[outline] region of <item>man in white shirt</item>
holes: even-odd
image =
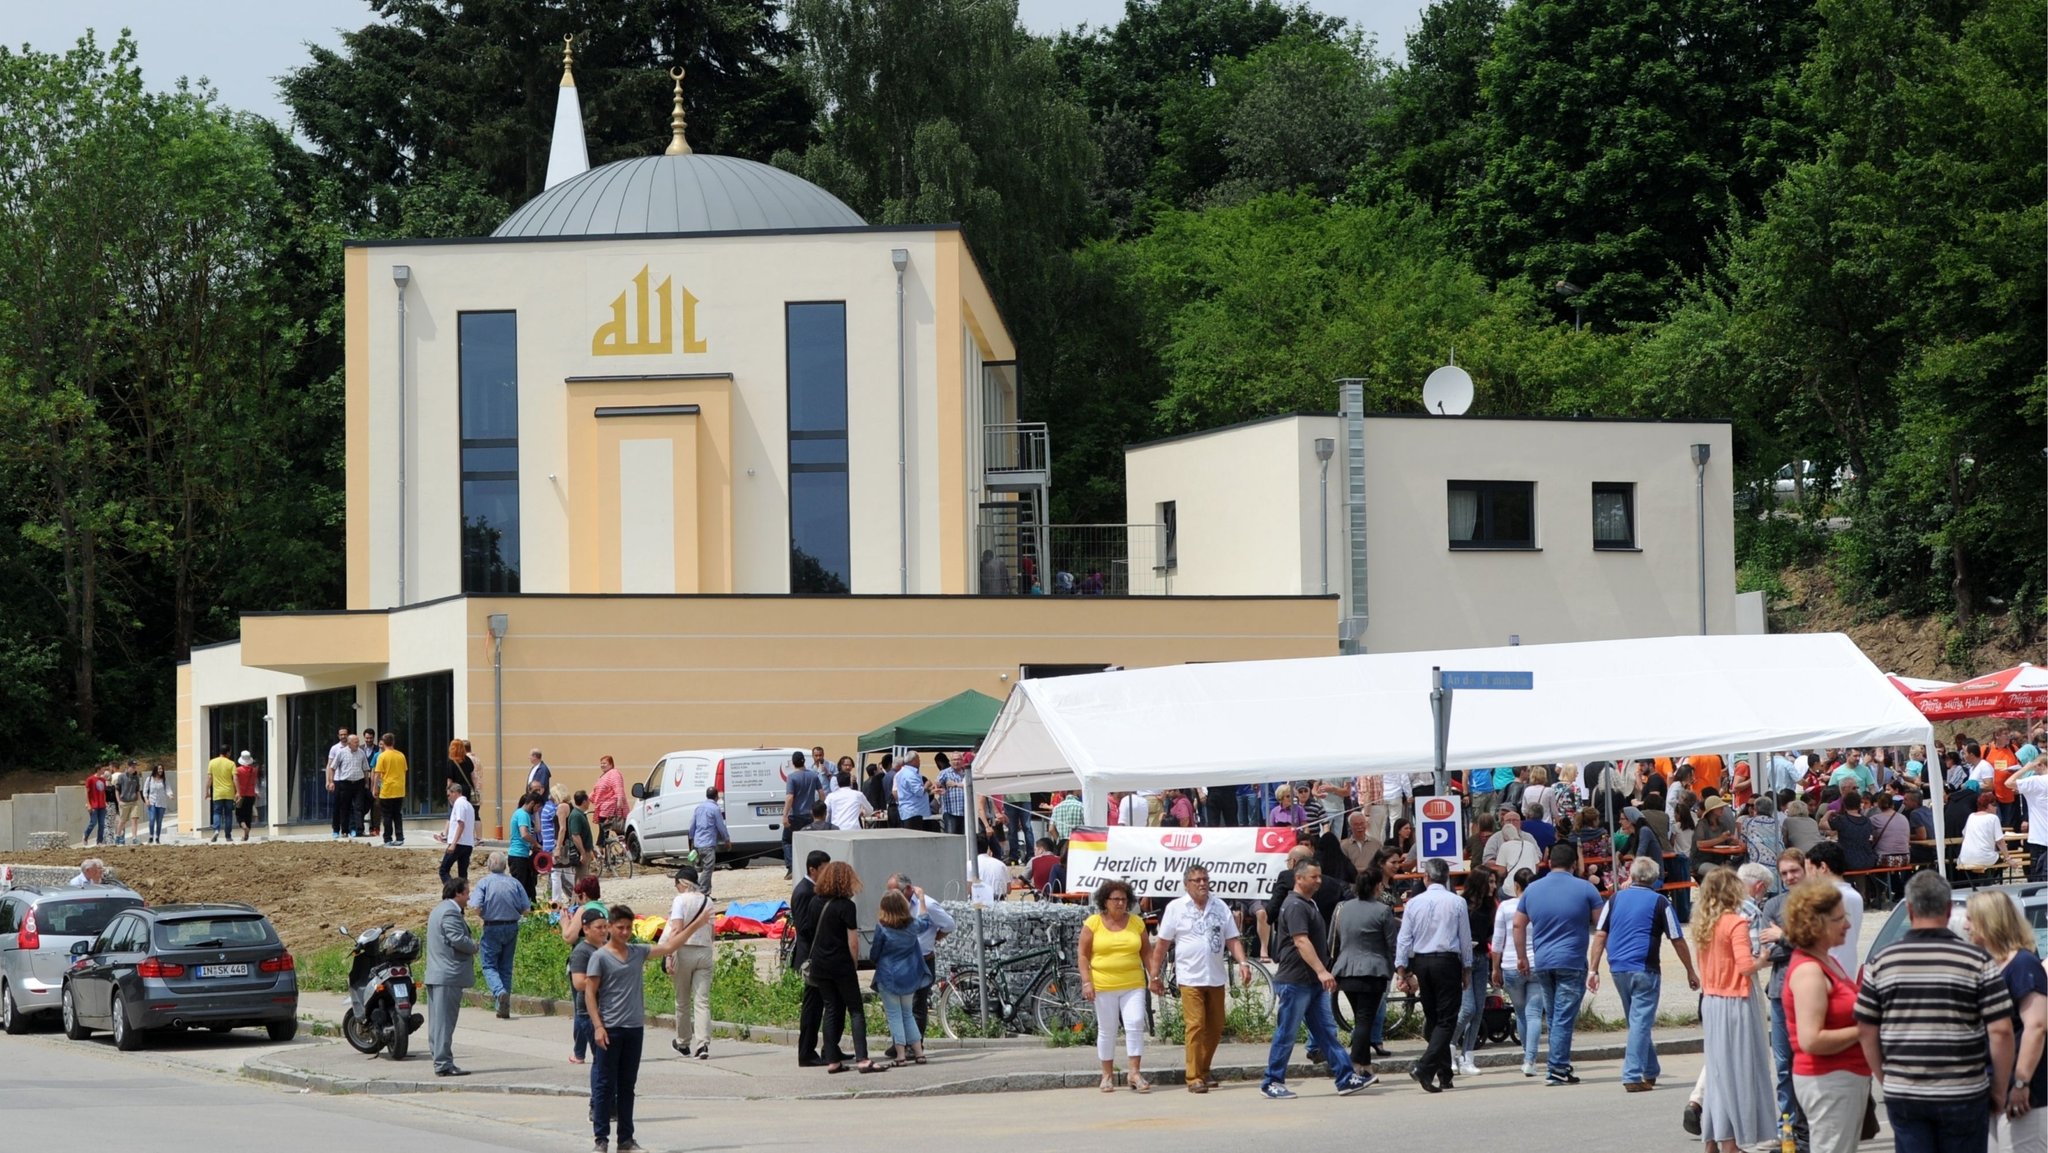
[[[1965,746],[1966,757],[1973,765],[1969,778],[1978,781],[1984,790],[1989,791],[1995,778],[1996,767],[1983,755],[1980,743],[1972,741]]]
[[[2039,881],[2044,874],[2044,866],[2048,866],[2048,775],[2043,775],[2043,766],[2048,764],[2048,759],[2038,755],[2024,759],[2020,768],[2008,777],[2008,786],[2025,801],[2028,843],[2030,852],[2029,879]]]
[[[862,791],[854,786],[835,790],[826,794],[824,802],[830,827],[836,830],[858,830],[865,819],[873,813],[873,808]]]
[[[1849,919],[1848,931],[1843,944],[1828,951],[1844,973],[1854,977],[1859,971],[1858,945],[1864,906],[1860,893],[1841,876],[1844,866],[1842,849],[1837,842],[1823,840],[1807,850],[1806,864],[1809,877],[1819,874],[1834,884],[1842,895],[1844,910]]]
[[[357,736],[343,729],[340,738],[330,750],[326,773],[328,790],[330,794],[332,839],[361,836],[362,830],[358,810],[370,759]]]
[[[1190,1092],[1205,1093],[1218,1083],[1211,1076],[1210,1064],[1222,1037],[1229,973],[1224,961],[1226,948],[1237,964],[1240,983],[1250,983],[1249,965],[1235,920],[1222,901],[1210,898],[1207,869],[1195,864],[1183,872],[1184,894],[1168,903],[1161,915],[1152,963],[1147,966],[1154,974],[1162,973],[1166,951],[1171,946],[1184,1016],[1186,1084]],[[1151,983],[1154,993],[1164,995],[1163,977],[1155,976]]]
[[[1384,800],[1387,819],[1380,831],[1383,840],[1392,842],[1394,824],[1404,818],[1410,818],[1412,787],[1410,776],[1406,771],[1383,774]]]
[[[1005,899],[1011,878],[1007,866],[1000,858],[1000,846],[994,835],[982,838],[981,851],[976,860],[976,875],[973,879],[973,904],[986,907]]]
[[[450,779],[446,788],[449,804],[449,816],[446,832],[434,835],[436,840],[448,845],[439,869],[444,886],[452,874],[467,881],[467,869],[476,844],[476,830],[477,818],[473,805],[463,793],[461,784]]]

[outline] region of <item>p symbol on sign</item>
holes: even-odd
[[[1455,849],[1455,828],[1448,824],[1425,823],[1423,837],[1425,856],[1442,856],[1451,855]]]

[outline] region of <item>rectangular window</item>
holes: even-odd
[[[846,321],[843,301],[786,304],[789,499],[791,546],[791,589],[792,593],[843,594],[851,592],[849,475],[848,470]]]
[[[1634,529],[1634,483],[1602,482],[1592,484],[1591,500],[1594,549],[1632,550],[1636,548]]]
[[[445,812],[447,806],[443,779],[448,762],[447,749],[453,735],[452,671],[381,682],[377,686],[377,719],[380,732],[396,733],[395,749],[406,755],[408,771],[404,811],[409,815]]]
[[[462,591],[472,594],[510,594],[519,592],[520,534],[518,483],[518,401],[516,312],[466,312],[458,315],[458,351],[462,540]]]
[[[352,687],[291,695],[286,702],[287,734],[286,821],[304,823],[329,821],[333,794],[325,788],[326,759],[339,727],[356,728],[356,690]]]
[[[268,701],[258,698],[237,703],[214,706],[209,711],[210,746],[201,760],[202,782],[209,791],[192,794],[203,798],[211,796],[205,762],[210,761],[213,752],[226,747],[229,759],[236,759],[241,751],[250,751],[257,765],[265,770],[256,805],[257,824],[267,824],[270,789],[268,785]]]
[[[1160,568],[1169,570],[1177,568],[1177,501],[1166,501],[1156,504],[1156,518],[1161,527]]]
[[[1447,483],[1449,546],[1453,549],[1534,549],[1534,481],[1474,481],[1452,480]]]

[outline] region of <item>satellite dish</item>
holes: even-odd
[[[1453,364],[1435,369],[1424,382],[1423,397],[1426,410],[1435,415],[1462,415],[1468,410],[1474,396],[1473,381],[1465,370]]]

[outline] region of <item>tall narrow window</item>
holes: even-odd
[[[1594,549],[1633,550],[1636,546],[1633,509],[1634,483],[1593,483],[1591,493]]]
[[[471,594],[507,594],[520,592],[520,524],[518,482],[518,401],[516,313],[507,311],[462,313],[458,316],[462,543],[462,590]]]
[[[1166,501],[1156,504],[1156,515],[1161,528],[1161,546],[1159,567],[1170,570],[1177,568],[1177,501]]]
[[[791,592],[840,595],[851,592],[849,482],[848,478],[846,322],[843,301],[786,304],[789,444],[789,497],[791,548]]]

